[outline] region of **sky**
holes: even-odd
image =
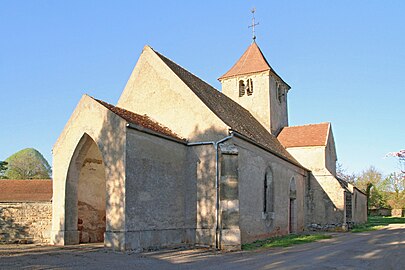
[[[405,1],[350,0],[332,1],[161,1],[0,1],[0,114],[1,118],[0,137],[0,161],[22,149],[32,147],[40,151],[48,161],[52,163],[52,148],[82,95],[87,94],[110,103],[116,103],[144,46],[148,45],[187,69],[218,89],[222,88],[217,79],[233,65],[251,43],[251,9],[255,7],[257,43],[272,67],[292,87],[288,95],[289,125],[331,122],[337,150],[338,160],[348,172],[358,173],[372,165],[386,174],[399,170],[395,158],[385,158],[386,153],[405,149],[404,103],[405,95]]]

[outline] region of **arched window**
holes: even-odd
[[[242,79],[241,81],[240,79],[239,84],[239,97],[242,97],[245,93],[245,85]]]
[[[253,81],[250,77],[247,81],[247,88],[246,86],[247,91],[247,95],[249,95],[249,96],[253,94]]]

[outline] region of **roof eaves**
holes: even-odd
[[[90,97],[91,98],[116,115],[122,119],[128,124],[133,124],[141,127],[145,130],[149,130],[154,133],[158,133],[162,135],[162,136],[171,137],[176,140],[185,141],[185,139],[180,137],[168,128],[157,122],[151,119],[145,115],[143,116],[135,113],[113,105],[101,100]],[[143,123],[148,123],[150,127],[146,126],[142,126],[143,125],[138,123],[133,119],[130,118],[135,116],[140,122],[142,118]],[[125,113],[126,115],[121,114]]]

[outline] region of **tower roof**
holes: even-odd
[[[237,62],[233,66],[230,70],[220,77],[219,80],[230,77],[246,74],[259,72],[264,71],[271,70],[271,68],[257,44],[256,42],[253,42],[247,49]]]

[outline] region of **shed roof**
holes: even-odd
[[[47,201],[52,201],[52,179],[19,180],[14,180],[2,179],[0,182],[0,202],[24,202]]]
[[[328,138],[330,127],[330,123],[326,122],[325,123],[313,124],[298,126],[284,127],[280,133],[277,138],[281,142],[283,146],[287,148],[292,147],[319,146],[326,146]]]

